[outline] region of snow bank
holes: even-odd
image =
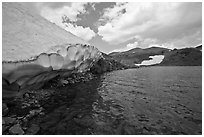
[[[78,72],[83,72],[89,70],[93,64],[101,58],[101,52],[93,46],[88,45],[85,41],[64,30],[40,16],[34,13],[19,3],[2,3],[3,18],[2,35],[3,39],[2,46],[3,57],[2,68],[2,73],[3,97],[6,96],[10,97],[15,95],[19,93],[18,91],[24,91],[29,88],[38,88],[42,87],[45,82],[57,76],[69,76],[73,71]]]
[[[83,72],[89,70],[96,61],[101,58],[101,52],[100,52],[95,48],[91,46],[86,46],[78,44],[79,45],[67,45],[67,48],[63,47],[55,52],[53,50],[51,54],[45,53],[43,53],[36,57],[35,59],[26,61],[10,62],[4,62],[2,63],[2,67],[3,79],[8,82],[8,85],[16,85],[20,86],[20,90],[25,89],[25,88],[30,86],[35,85],[34,87],[39,87],[39,83],[41,84],[53,78],[57,76],[65,76],[69,75],[72,71],[79,72]],[[12,88],[13,90],[12,86],[8,89]],[[66,51],[66,54],[63,52]],[[71,72],[69,73],[66,72]]]

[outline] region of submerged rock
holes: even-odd
[[[3,120],[5,125],[14,124],[12,123],[16,122],[16,118],[7,117],[3,117],[2,122]],[[2,123],[3,125],[3,122]]]
[[[26,134],[33,135],[37,134],[40,129],[40,127],[38,125],[34,124],[32,124],[28,129],[26,133]]]
[[[8,128],[8,126],[6,126],[2,125],[2,132],[5,132]]]
[[[76,118],[74,118],[74,122],[79,125],[85,127],[90,127],[94,125],[94,122],[91,116],[87,115],[84,116]]]
[[[4,116],[8,114],[9,110],[6,103],[3,103],[2,106],[2,115]]]
[[[2,119],[2,125],[6,124],[5,123],[4,119]]]
[[[19,124],[15,124],[17,125],[12,126],[9,130],[10,133],[14,135],[23,135],[24,133],[24,132]]]

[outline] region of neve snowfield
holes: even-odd
[[[66,31],[37,14],[37,13],[33,12],[23,5],[19,3],[3,3],[2,6],[2,25],[3,50],[2,48],[3,54],[3,60],[6,61],[12,61],[30,59],[28,58],[41,54],[39,53],[47,52],[48,49],[52,47],[57,45],[74,44],[78,43],[83,44],[88,44],[87,42],[76,36]]]
[[[100,51],[83,40],[59,27],[40,16],[34,13],[25,7],[21,4],[17,3],[3,3],[3,50],[3,60],[2,64],[3,80],[3,91],[4,95],[10,96],[30,86],[37,88],[41,87],[43,83],[57,76],[66,76],[70,75],[72,71],[79,72],[84,72],[90,69],[94,63],[98,61],[102,57]]]

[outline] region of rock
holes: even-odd
[[[39,111],[42,111],[43,109],[43,107],[41,107],[40,106]]]
[[[29,94],[27,93],[25,93],[24,96],[25,98],[29,98]]]
[[[34,104],[34,100],[30,100],[28,103],[30,104]]]
[[[29,127],[26,134],[33,135],[37,134],[40,129],[40,127],[38,125],[34,124],[32,124],[30,128]]]
[[[21,108],[31,107],[30,106],[30,104],[25,102],[23,104],[22,102],[22,107]]]
[[[2,132],[6,131],[8,128],[8,126],[2,125]]]
[[[34,103],[37,104],[38,102],[38,100],[34,100]]]
[[[26,117],[25,117],[21,120],[25,123],[29,122],[28,121]]]
[[[30,118],[36,115],[40,114],[43,109],[41,106],[40,109],[31,110],[27,116],[25,117]]]
[[[27,130],[27,127],[22,127],[23,130]]]
[[[2,115],[5,116],[8,114],[9,110],[6,103],[3,103],[2,106]]]
[[[61,80],[61,83],[66,85],[66,84],[70,83],[66,80]]]
[[[7,125],[12,124],[16,122],[16,118],[7,117],[3,117],[3,119],[5,123],[5,125]],[[2,123],[3,125],[3,122]]]
[[[74,118],[75,123],[81,126],[85,127],[89,127],[94,125],[93,119],[91,118],[92,117],[87,115],[81,118]]]
[[[24,132],[19,124],[15,124],[17,125],[12,126],[9,130],[10,133],[16,135],[23,135],[24,133]]]
[[[32,110],[28,113],[30,113],[30,115],[34,116],[35,115],[35,111],[33,110]]]
[[[135,133],[134,127],[126,125],[124,125],[124,127],[122,129],[122,135],[134,135]]]
[[[2,119],[2,125],[6,124],[5,123],[4,119]]]
[[[81,118],[85,115],[82,113],[81,113],[76,116],[76,117],[80,119]]]
[[[20,119],[18,120],[25,118],[23,117],[17,117],[17,119]]]
[[[41,112],[43,108],[41,106],[40,109],[31,110],[30,113],[30,114],[35,115]]]
[[[40,107],[40,104],[35,104],[35,107]]]
[[[44,112],[40,112],[39,115],[45,115],[45,113]]]

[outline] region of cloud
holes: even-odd
[[[139,36],[135,36],[134,38],[135,42],[131,43],[129,43],[124,47],[117,49],[114,50],[109,53],[114,52],[122,52],[130,50],[134,48],[146,48],[150,47],[150,45],[154,46],[152,45],[158,45],[157,42],[158,44],[158,40],[156,39],[149,39],[151,38],[143,39],[143,38]]]
[[[202,4],[200,3],[155,3],[143,3],[118,3],[114,6],[110,8],[105,9],[103,15],[100,20],[106,23],[98,27],[98,33],[102,38],[103,40],[112,44],[118,44],[124,42],[133,38],[137,35],[142,37],[145,39],[157,39],[164,42],[176,39],[176,38],[181,39],[187,35],[193,34],[197,31],[201,29],[202,25]]]
[[[88,27],[78,26],[75,24],[70,24],[75,22],[81,18],[78,18],[79,13],[80,14],[84,14],[86,13],[85,6],[88,3],[77,2],[79,3],[70,3],[65,5],[63,4],[54,5],[51,3],[38,3],[38,7],[41,7],[40,13],[43,17],[59,26],[64,29],[87,41],[91,40],[96,34],[95,33],[95,32]],[[62,21],[62,17],[65,16],[69,19],[70,22],[66,23],[63,23]]]
[[[74,25],[70,23],[67,23],[65,29],[66,30],[79,37],[87,41],[91,40],[96,34],[95,33],[95,32],[88,27],[85,27],[85,28],[81,26]]]
[[[170,49],[176,48],[180,49],[178,48],[193,47],[197,46],[197,45],[202,43],[202,34],[201,30],[198,31],[190,35],[187,35],[181,38],[176,38],[170,41],[164,42],[165,43],[160,42],[160,46],[161,44],[162,46]]]
[[[113,52],[122,52],[130,50],[137,47],[138,46],[138,42],[133,42],[135,43],[130,43],[126,45],[126,46],[122,48],[116,49],[110,52],[110,53]]]
[[[38,6],[41,6],[39,5],[49,7],[53,9],[56,9],[61,8],[65,6],[70,6],[73,4],[70,2],[42,2],[38,3]]]
[[[171,49],[177,48],[177,49],[189,47],[195,47],[201,44],[202,42],[202,32],[203,31],[199,30],[198,31],[192,34],[186,35],[185,36],[181,38],[177,38],[165,41],[157,39],[147,38],[143,38],[140,36],[135,36],[134,39],[135,42],[129,43],[124,47],[113,50],[109,53],[114,52],[122,52],[130,50],[134,48],[144,48],[155,47],[159,47]]]
[[[59,8],[53,8],[48,5],[43,6],[43,8],[41,10],[41,15],[46,18],[51,20],[55,21],[56,18],[60,18],[60,20],[62,16],[65,15],[72,21],[76,21],[80,18],[77,18],[77,15],[80,14],[84,14],[86,12],[85,7],[85,5],[88,3],[84,3],[80,2],[81,3],[71,3],[70,6],[65,5]]]
[[[157,47],[161,47],[171,49],[177,48],[177,49],[189,47],[195,47],[202,43],[202,34],[201,30],[198,30],[197,32],[187,35],[185,35],[185,36],[181,38],[177,38],[166,41],[157,40],[153,42],[149,41],[149,46],[147,47],[153,47],[153,46]]]

